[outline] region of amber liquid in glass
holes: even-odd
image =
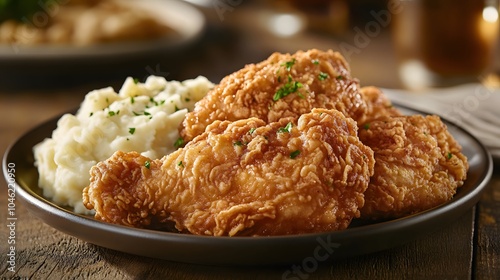
[[[491,64],[498,31],[498,1],[476,0],[463,0],[459,1],[447,0],[407,0],[401,2],[402,7],[401,12],[395,15],[393,25],[395,45],[401,64],[411,61],[419,61],[431,73],[442,78],[477,76],[484,72]]]

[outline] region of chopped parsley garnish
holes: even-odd
[[[176,106],[178,105],[174,105],[174,111],[176,112],[180,110],[181,109]]]
[[[319,73],[318,77],[320,81],[324,81],[325,79],[329,78],[329,77],[328,73],[320,72],[320,75]]]
[[[184,167],[183,161],[179,161],[177,165],[177,166],[182,167]]]
[[[130,101],[132,105],[133,103],[134,105],[135,101],[134,97],[130,97]]]
[[[293,126],[294,125],[290,122],[284,127],[279,128],[277,132],[280,133],[290,133]]]
[[[184,144],[184,139],[181,137],[180,137],[175,141],[174,146],[176,148],[182,147]]]
[[[273,100],[276,101],[292,93],[297,92],[297,90],[303,86],[303,84],[297,81],[293,81],[292,76],[288,73],[287,82],[276,91],[273,97]],[[296,60],[294,57],[292,60],[282,63],[277,71],[277,73],[280,71],[281,67],[285,67],[286,71],[290,71],[294,64],[295,64]],[[280,84],[282,81],[282,77],[278,75],[277,80]],[[304,96],[299,94],[299,97],[304,98]]]
[[[290,153],[290,157],[291,159],[295,159],[300,153],[300,150],[296,150]]]
[[[138,84],[140,82],[138,78],[134,78],[133,80],[135,84]]]
[[[140,113],[133,111],[132,112],[135,116],[139,116],[143,115],[146,116],[150,116],[150,120],[152,118],[151,113],[150,113],[146,111],[142,112],[143,113],[139,112]]]
[[[136,129],[134,127],[130,127],[132,128],[129,128],[129,132],[132,136],[134,134]]]
[[[92,111],[89,115],[89,117],[92,117],[94,113]]]
[[[447,157],[447,159],[451,159],[453,155],[451,152],[448,152]]]
[[[151,162],[148,160],[149,161],[145,161],[144,166],[148,169],[150,169]]]
[[[153,103],[155,107],[156,106],[163,105],[165,102],[165,100],[160,100],[159,102],[153,99],[155,98],[151,97],[150,98],[150,103]],[[146,108],[148,108],[150,107],[146,105]]]
[[[110,111],[108,112],[108,116],[111,116],[109,117],[116,115],[117,113],[118,112]]]
[[[344,77],[341,75],[339,75],[335,78],[338,80],[342,80]]]
[[[243,146],[243,143],[242,142],[238,140],[239,141],[234,142],[233,145],[236,146]]]
[[[292,93],[293,93],[297,92],[299,88],[303,87],[303,84],[297,81],[293,81],[291,76],[289,74],[288,78],[288,82],[277,90],[273,97],[273,100],[276,101]]]
[[[251,128],[248,133],[251,134],[257,129],[255,128]]]
[[[280,65],[285,67],[287,71],[290,71],[292,66],[295,64],[296,60],[294,57],[291,61],[286,62]]]
[[[312,63],[316,65],[319,65],[319,60],[315,59],[311,61],[313,62]]]
[[[185,98],[186,103],[187,102],[190,102],[192,100],[189,98]]]
[[[365,123],[363,126],[364,129],[367,130],[370,128],[370,123]]]
[[[150,102],[154,104],[156,106],[158,106],[158,102],[155,101],[153,97],[150,97]]]

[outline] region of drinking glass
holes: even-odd
[[[406,87],[414,89],[448,86],[464,83],[477,81],[484,75],[491,70],[498,33],[499,17],[499,0],[399,0],[400,8],[394,16],[393,29],[394,41],[399,63],[399,73],[401,81]]]

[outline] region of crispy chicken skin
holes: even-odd
[[[275,122],[284,117],[292,117],[297,118],[301,115],[310,112],[312,108],[334,108],[357,121],[365,117],[366,105],[359,91],[358,81],[351,76],[349,66],[341,54],[330,50],[325,52],[314,49],[306,52],[300,51],[292,55],[288,54],[274,53],[266,60],[256,64],[249,64],[242,69],[227,76],[200,101],[196,104],[194,111],[187,114],[185,120],[180,126],[181,137],[187,142],[203,132],[207,126],[216,120],[228,120],[232,121],[254,117],[261,119],[268,123]]]
[[[227,236],[256,235],[280,235],[339,230],[347,228],[353,218],[359,217],[359,209],[364,204],[363,193],[367,188],[374,165],[373,151],[359,141],[356,122],[335,110],[315,109],[297,119],[291,118],[268,124],[262,120],[253,118],[236,121],[215,121],[201,134],[183,148],[158,160],[151,160],[134,152],[127,153],[117,152],[109,159],[99,163],[91,169],[91,184],[84,190],[83,197],[85,206],[96,211],[95,218],[107,222],[148,229],[152,224],[174,222],[178,231],[201,235]]]
[[[360,128],[359,136],[363,143],[372,148],[375,154],[375,172],[365,193],[365,204],[361,211],[361,217],[367,219],[396,218],[419,212],[440,205],[451,199],[466,178],[468,169],[467,159],[461,152],[461,147],[452,136],[438,116],[428,116],[415,115],[411,116],[393,117],[382,118],[367,124],[364,128]]]
[[[392,103],[389,99],[378,87],[372,86],[365,86],[360,89],[360,92],[364,100],[367,107],[365,118],[361,120],[358,124],[362,128],[364,123],[368,123],[379,118],[386,117],[402,116],[403,115],[398,109],[394,107]]]

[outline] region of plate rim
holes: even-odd
[[[478,183],[468,192],[459,192],[449,201],[439,206],[411,215],[402,218],[355,227],[339,231],[291,235],[248,237],[226,237],[202,236],[134,228],[111,224],[96,220],[91,217],[74,213],[57,205],[46,198],[35,193],[30,186],[27,191],[15,178],[16,192],[32,214],[53,228],[77,238],[93,244],[127,253],[173,261],[189,263],[213,265],[257,265],[289,264],[293,262],[299,262],[307,256],[306,248],[312,249],[317,248],[320,240],[329,240],[333,238],[336,242],[348,242],[354,238],[367,239],[366,232],[379,237],[404,230],[421,230],[417,227],[427,224],[434,224],[435,231],[445,225],[441,222],[436,222],[445,218],[451,222],[461,216],[478,202],[482,193],[490,181],[493,171],[493,163],[491,155],[482,143],[473,135],[463,128],[441,117],[445,124],[453,127],[465,135],[478,146],[484,160],[485,169],[478,176]],[[267,247],[264,252],[269,256],[263,259],[248,259],[248,256],[222,255],[217,258],[208,259],[188,254],[183,254],[175,256],[165,255],[159,252],[142,251],[136,248],[125,249],[115,242],[110,244],[108,239],[100,239],[94,235],[87,235],[75,231],[74,225],[86,227],[87,231],[95,231],[100,233],[117,234],[120,240],[130,238],[134,240],[144,242],[145,247],[158,245],[158,248],[178,247],[187,244],[199,253],[216,247],[231,251],[234,246],[258,251],[263,249],[255,246]],[[62,114],[45,121],[24,133],[6,149],[2,163],[3,172],[7,177],[7,167],[10,153],[20,141],[38,129],[42,130],[45,126],[56,123]],[[352,253],[333,254],[328,258],[335,259],[367,254],[392,248],[422,237],[423,231],[416,237],[391,244],[374,244],[365,249],[362,254]],[[285,259],[272,259],[280,254],[273,253],[269,254],[269,247],[282,248],[287,251],[291,241],[299,251],[295,255],[285,256]],[[395,106],[420,114],[429,115],[428,113],[394,103]],[[339,243],[342,250],[343,243]],[[309,256],[313,253],[309,250]]]

